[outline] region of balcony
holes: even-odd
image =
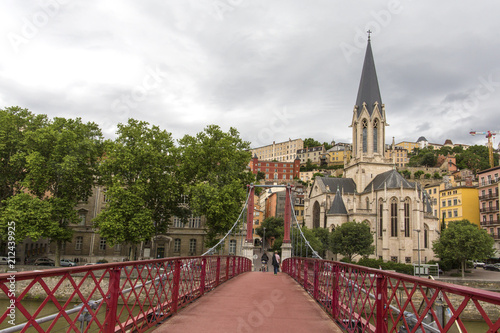
[[[480,213],[486,213],[497,212],[499,211],[499,207],[497,206],[492,206],[490,207],[485,207],[480,209]]]
[[[500,221],[498,219],[494,219],[494,220],[485,221],[481,221],[480,224],[482,226],[491,226],[500,224]]]
[[[486,200],[495,199],[499,197],[498,193],[496,192],[494,193],[482,195],[479,195],[479,199],[480,201],[482,200]]]

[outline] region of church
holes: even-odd
[[[369,37],[355,106],[352,119],[352,157],[345,161],[343,178],[317,177],[311,187],[305,203],[305,221],[308,228],[327,228],[331,230],[348,221],[364,221],[369,224],[374,238],[375,251],[371,258],[410,264],[436,259],[432,250],[432,242],[439,238],[439,220],[432,215],[431,201],[424,190],[418,183],[410,182],[397,171],[393,160],[385,157],[385,127],[388,126],[386,115],[385,106],[382,102],[371,45]]]

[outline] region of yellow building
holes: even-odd
[[[400,147],[407,150],[408,152],[412,152],[415,148],[419,148],[419,143],[417,142],[410,142],[404,141],[397,144],[396,143],[396,147]]]
[[[439,201],[440,207],[440,218],[445,220],[446,226],[451,221],[466,219],[471,222],[480,226],[479,213],[479,201],[477,188],[469,186],[459,186],[440,190],[440,197]]]
[[[395,145],[394,149],[390,148],[385,151],[385,157],[392,160],[393,163],[398,167],[404,168],[407,164],[409,161],[408,154],[408,150],[404,148]]]

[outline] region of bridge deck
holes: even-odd
[[[282,273],[275,275],[271,272],[249,272],[230,280],[180,311],[154,331],[155,333],[168,332],[297,332],[343,332],[312,298],[291,278],[287,275]]]

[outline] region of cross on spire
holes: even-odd
[[[369,30],[367,31],[368,37],[368,41],[372,40],[369,38],[372,36],[370,36],[372,32],[373,31]]]

